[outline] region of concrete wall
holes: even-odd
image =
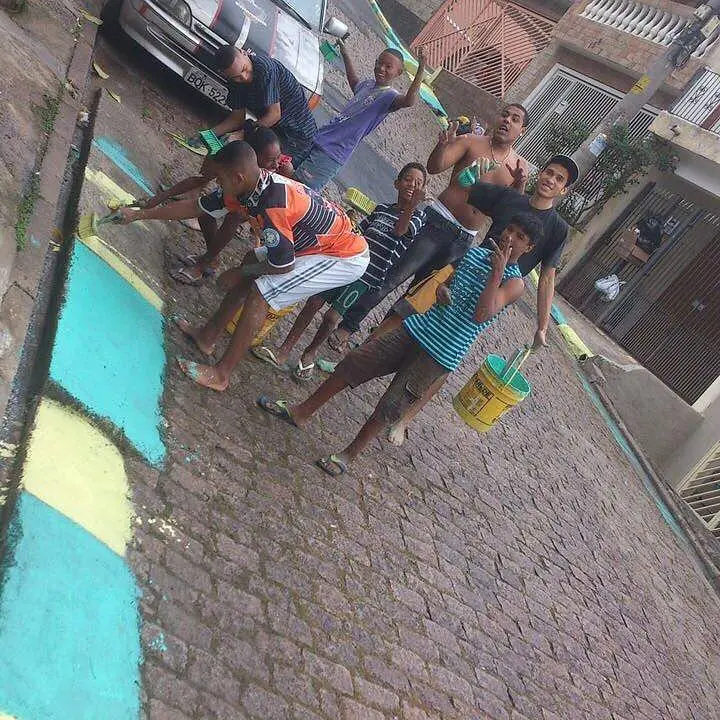
[[[456,117],[460,115],[464,115],[469,117],[476,116],[481,125],[486,128],[494,122],[500,107],[501,103],[496,97],[450,73],[443,71],[433,85],[437,95],[448,113],[449,117]]]
[[[538,54],[506,94],[506,100],[523,102],[543,80],[556,64],[560,64],[622,93],[628,92],[638,78],[617,68],[606,65],[596,59],[579,53],[554,40],[545,50]],[[650,104],[660,109],[668,109],[675,101],[676,95],[661,90],[651,98]]]
[[[664,46],[642,39],[631,34],[587,19],[581,16],[587,1],[575,3],[559,22],[555,31],[555,37],[558,43],[619,71],[623,71],[633,77],[638,78],[645,72],[655,59],[665,52]],[[693,58],[685,67],[673,73],[666,85],[675,92],[682,90],[694,73],[704,65],[703,61]],[[664,0],[643,0],[647,4],[657,6],[679,15],[690,17],[693,11],[691,7]]]
[[[662,477],[675,488],[684,478],[713,447],[720,439],[720,399],[717,399],[702,415],[702,421],[671,453],[667,454],[659,468]]]
[[[669,480],[664,471],[668,468],[678,453],[678,448],[686,446],[688,457],[692,449],[689,440],[706,425],[703,416],[688,405],[646,369],[638,365],[623,367],[613,364],[601,357],[595,357],[591,362],[600,369],[606,380],[604,389],[631,433],[640,445],[653,466]],[[698,437],[695,444],[702,446],[707,430],[702,438]],[[694,464],[707,448],[694,456]]]

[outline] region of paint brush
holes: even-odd
[[[115,211],[99,218],[96,213],[81,216],[78,223],[77,236],[84,240],[88,237],[97,235],[99,226],[109,223],[116,222],[120,216],[119,212]]]

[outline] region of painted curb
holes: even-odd
[[[555,323],[559,331],[567,349],[574,358],[581,363],[597,355],[585,343],[568,323],[563,313],[554,302],[551,309],[551,316]],[[539,280],[539,274],[535,268],[528,276],[532,284],[537,288]]]

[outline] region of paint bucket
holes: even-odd
[[[333,62],[338,59],[340,55],[336,48],[332,44],[327,41],[323,41],[320,45],[320,50],[324,58],[328,62]]]
[[[266,337],[272,330],[278,321],[283,317],[289,314],[294,308],[293,306],[279,310],[270,309],[263,325],[251,343],[251,347],[256,347],[262,344]],[[238,322],[242,314],[243,308],[241,308],[233,319],[226,325],[226,330],[230,335],[234,334]]]
[[[494,355],[489,355],[480,368],[454,398],[453,405],[457,413],[467,425],[479,432],[488,432],[507,411],[521,402],[531,392],[531,386],[518,369],[530,354],[530,347],[517,351],[507,363],[504,358]]]

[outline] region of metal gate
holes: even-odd
[[[549,44],[556,23],[513,2],[502,0],[446,0],[411,44],[412,49],[421,47],[425,50],[429,66],[439,67],[488,92],[500,99],[539,52]]]
[[[720,217],[674,194],[649,185],[638,201],[619,218],[576,269],[559,284],[559,290],[571,303],[602,328],[642,364],[691,405],[720,374]],[[637,266],[620,259],[616,249],[622,233],[642,218],[652,214],[661,215],[665,220],[666,233],[662,244],[645,265]],[[626,283],[617,299],[610,304],[603,302],[593,286],[596,280],[613,272]]]
[[[720,441],[703,460],[684,480],[678,488],[679,494],[699,517],[716,537],[720,538]]]
[[[589,77],[558,64],[551,71],[531,94],[525,103],[531,118],[531,125],[516,145],[517,152],[536,168],[549,156],[546,144],[552,128],[558,124],[570,126],[579,121],[583,121],[589,129],[595,128],[623,96],[620,92]],[[572,192],[558,205],[566,218],[572,218],[573,224],[580,224],[602,195],[603,179],[600,173],[593,169],[574,186]],[[659,112],[647,104],[629,123],[629,139],[636,140],[648,134],[650,126]],[[557,149],[570,155],[577,148],[567,147]]]

